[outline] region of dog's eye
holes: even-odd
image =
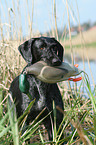
[[[44,47],[39,48],[42,50],[43,50],[46,48]]]

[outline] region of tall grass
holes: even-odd
[[[28,113],[34,102],[30,104],[24,114],[18,119],[17,119],[15,107],[14,103],[11,98],[11,109],[10,104],[8,100],[11,96],[8,92],[9,87],[12,81],[17,75],[21,73],[22,69],[26,64],[26,63],[22,58],[18,52],[17,48],[20,44],[22,42],[26,39],[28,39],[33,36],[33,28],[32,28],[34,20],[33,18],[34,14],[34,0],[32,0],[32,11],[30,16],[29,5],[29,0],[24,0],[26,12],[24,12],[26,19],[25,24],[28,34],[23,38],[23,29],[21,21],[22,21],[21,14],[21,4],[19,0],[15,2],[12,0],[12,8],[9,9],[8,5],[6,0],[5,1],[5,7],[2,2],[2,0],[0,5],[5,21],[8,15],[8,21],[5,23],[3,23],[1,13],[0,14],[0,29],[1,33],[0,52],[0,74],[1,72],[0,81],[0,144],[9,144],[11,143],[15,145],[23,144],[29,144],[25,141],[31,138],[31,142],[36,142],[32,144],[55,144],[59,145],[63,143],[63,142],[68,145],[79,144],[91,145],[96,144],[96,85],[93,77],[93,83],[94,89],[91,89],[90,81],[86,75],[83,75],[83,79],[80,85],[75,84],[71,87],[70,83],[64,82],[58,84],[61,92],[64,103],[65,108],[62,110],[56,106],[53,101],[54,124],[52,124],[53,134],[53,142],[50,142],[46,137],[46,129],[40,129],[39,125],[42,123],[43,118],[38,122],[37,120],[44,110],[43,110],[31,124],[25,128],[25,130],[23,133],[23,128],[24,128]],[[75,19],[75,12],[70,5],[71,3],[67,1],[63,1],[66,8],[68,19],[69,31],[70,41],[69,43],[72,63],[74,64],[74,52],[73,54],[74,47],[72,43],[70,28],[70,11],[71,13],[72,19]],[[54,0],[53,6],[53,14],[55,29],[52,28],[52,34],[49,34],[55,36],[59,40],[57,25],[57,16],[56,1]],[[56,124],[56,108],[64,114],[64,117],[60,126],[57,131]],[[81,43],[79,44],[84,51],[86,51],[86,47],[83,36],[82,32],[80,32]],[[64,36],[66,36],[66,26],[62,33],[62,37],[63,41],[65,40]],[[88,56],[87,55],[87,59],[89,66],[92,77],[92,73]],[[77,6],[78,18],[79,23],[78,24],[80,28],[79,11]],[[85,57],[83,54],[82,61],[85,66]],[[64,134],[64,139],[60,140],[61,135]],[[38,135],[40,140],[37,142]],[[5,8],[8,11],[6,15]],[[85,89],[87,94],[83,93]],[[51,111],[50,113],[47,115],[50,115]],[[76,6],[77,2],[76,0]]]

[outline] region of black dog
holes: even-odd
[[[45,106],[46,108],[46,110],[43,116],[44,117],[48,112],[52,111],[53,107],[52,108],[53,100],[54,100],[56,106],[58,106],[62,109],[64,109],[61,95],[59,90],[57,84],[50,84],[42,82],[34,77],[33,75],[27,75],[27,80],[29,81],[30,87],[29,92],[32,98],[31,100],[29,99],[27,95],[21,92],[19,88],[19,76],[14,79],[12,83],[10,89],[11,94],[12,92],[13,99],[15,99],[17,103],[16,109],[17,111],[18,117],[23,113],[31,101],[35,98],[36,98],[36,100],[28,116],[27,120],[27,124],[35,118],[41,111]],[[39,37],[41,38],[33,38],[25,42],[21,45],[18,48],[21,54],[28,64],[27,66],[37,62],[38,61],[42,60],[48,64],[49,65],[53,66],[57,66],[61,64],[62,63],[63,55],[63,48],[60,43],[53,38],[43,37]],[[43,122],[45,126],[48,131],[50,141],[51,139],[52,141],[52,129],[50,117],[49,115]],[[57,110],[56,109],[57,128],[58,128],[63,118],[63,117],[62,113]],[[53,113],[51,113],[51,117],[53,120]]]

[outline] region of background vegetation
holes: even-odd
[[[76,2],[76,6],[78,14],[78,23],[76,27],[70,26],[70,12],[71,10],[73,19],[75,19],[73,12],[76,12],[70,7],[70,3],[66,0],[65,4],[67,12],[68,20],[68,29],[66,24],[61,31],[57,28],[56,5],[56,1],[54,0],[52,4],[53,12],[52,17],[53,15],[53,20],[55,25],[54,30],[52,26],[52,30],[41,35],[40,33],[36,34],[33,33],[33,28],[34,4],[34,0],[32,0],[32,14],[30,17],[28,1],[27,0],[23,1],[26,3],[27,15],[28,15],[26,23],[27,28],[27,35],[24,36],[22,32],[23,28],[21,21],[21,5],[19,4],[19,0],[17,2],[17,4],[12,0],[12,8],[8,7],[6,0],[5,1],[5,5],[7,12],[8,19],[8,23],[3,23],[1,17],[2,17],[0,12],[0,30],[1,34],[0,41],[0,74],[1,72],[0,81],[0,144],[4,145],[9,144],[20,145],[29,144],[24,142],[31,137],[31,144],[35,145],[36,144],[56,144],[60,145],[63,142],[68,145],[78,144],[77,145],[83,144],[88,145],[96,145],[96,85],[93,77],[92,78],[92,85],[86,74],[82,75],[83,79],[79,84],[77,83],[70,84],[70,82],[63,82],[58,84],[61,92],[64,103],[65,109],[61,110],[64,115],[61,126],[63,125],[62,131],[56,130],[55,111],[55,105],[53,101],[54,119],[54,125],[52,125],[53,131],[53,143],[48,140],[47,134],[44,126],[39,126],[44,118],[38,122],[37,120],[40,115],[39,113],[37,117],[27,128],[23,134],[22,132],[26,118],[27,118],[28,113],[34,102],[34,101],[30,104],[24,114],[17,120],[15,106],[12,100],[11,109],[9,106],[8,98],[12,99],[8,91],[10,85],[12,81],[17,75],[21,73],[22,69],[26,64],[26,63],[22,58],[18,52],[18,46],[24,41],[32,37],[44,35],[42,36],[53,36],[62,43],[66,51],[68,50],[70,54],[72,64],[74,64],[74,51],[79,49],[84,51],[81,52],[84,52],[81,58],[83,63],[83,70],[85,63],[85,53],[87,60],[88,64],[92,76],[93,76],[91,71],[90,66],[90,60],[87,54],[88,47],[94,47],[94,50],[96,50],[96,31],[95,27],[96,23],[91,25],[88,23],[81,25],[80,24],[79,14],[78,9],[77,0]],[[5,10],[1,2],[2,12],[6,20],[6,15]],[[64,140],[59,140],[62,133],[64,134]],[[72,34],[73,27],[77,35],[73,36]],[[81,30],[84,28],[86,31]],[[18,14],[18,20],[16,19]],[[79,31],[77,33],[77,27]],[[41,113],[44,111],[43,109]]]

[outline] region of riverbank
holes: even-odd
[[[81,44],[83,44],[88,47],[89,47],[93,46],[94,48],[94,44],[96,47],[96,27],[92,28],[86,31],[82,32],[75,36],[71,38],[71,41],[72,45],[78,47],[76,46],[81,46]],[[70,41],[68,37],[67,39],[65,39],[62,43],[63,45],[67,47],[68,46],[70,46]]]
[[[82,58],[92,60],[96,60],[96,27],[94,27],[86,31],[82,32],[77,35],[73,37],[71,37],[72,50],[73,52],[74,57],[76,57],[82,59]],[[70,55],[71,51],[70,50],[70,42],[69,38],[62,40],[61,42],[65,49],[65,55]]]
[[[96,59],[96,47],[94,48],[91,47],[87,48],[74,48],[72,49],[73,51],[74,58],[75,57],[79,59],[80,57],[82,59],[83,58],[87,60],[88,58],[91,62],[92,60],[95,61]],[[71,53],[70,49],[66,49],[66,46],[65,48],[65,55],[70,55],[70,51]]]

